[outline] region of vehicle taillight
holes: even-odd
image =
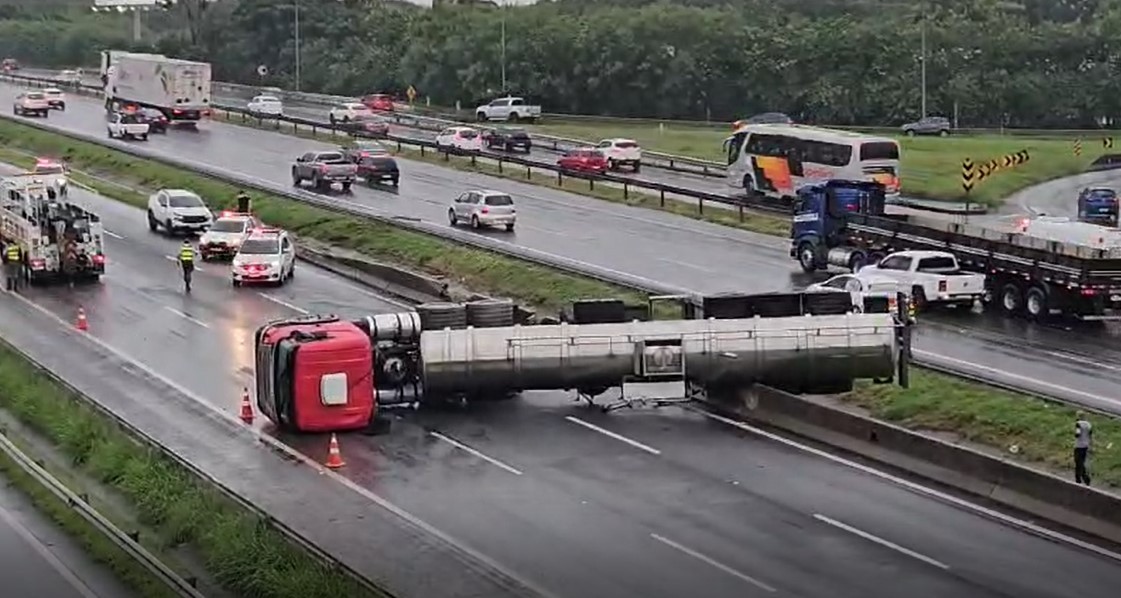
[[[489,213],[489,208],[485,206],[483,207],[482,207],[480,211],[482,214],[486,214]]]
[[[366,158],[370,156],[369,152],[361,152],[360,156],[363,158]]]
[[[1081,295],[1084,296],[1092,296],[1096,294],[1096,290],[1091,288],[1085,288],[1081,289]]]
[[[943,293],[947,291],[947,284],[948,284],[946,280],[940,280],[938,284],[938,292]]]
[[[31,269],[41,269],[45,267],[45,261],[42,259],[34,259],[30,260]]]
[[[95,254],[93,257],[93,262],[98,265],[103,265],[106,261],[106,257],[102,254]]]
[[[329,171],[329,167],[325,164],[321,165],[320,166],[320,171],[325,174]]]

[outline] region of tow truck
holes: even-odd
[[[1005,314],[1036,319],[1065,316],[1085,320],[1121,320],[1121,243],[1111,243],[1117,230],[1089,224],[1049,218],[1025,218],[1009,226],[968,224],[929,217],[885,213],[885,189],[880,183],[833,180],[799,189],[793,211],[790,254],[807,273],[834,267],[856,271],[870,263],[879,263],[887,255],[901,250],[940,251],[953,255],[962,270],[985,275],[986,301],[994,301]]]
[[[18,244],[23,252],[27,277],[32,283],[68,275],[72,281],[76,279],[98,279],[104,274],[106,261],[104,251],[102,222],[97,215],[60,197],[49,198],[47,184],[37,175],[28,173],[3,178],[0,182],[0,235],[5,242]],[[73,255],[73,261],[67,261],[67,255]]]

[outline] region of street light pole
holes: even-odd
[[[295,48],[295,91],[300,91],[301,75],[301,51],[300,28],[300,7],[299,0],[295,0],[294,7]]]
[[[502,91],[505,95],[507,91],[506,64],[506,2],[503,0],[501,8],[502,13],[501,18],[501,81]]]
[[[924,1],[922,5],[921,30],[921,115],[924,119],[927,115],[927,48],[926,37],[927,21],[926,4]]]

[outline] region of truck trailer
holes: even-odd
[[[986,275],[986,302],[994,303],[1003,313],[1037,320],[1063,316],[1086,320],[1121,320],[1121,247],[1111,243],[1112,231],[1100,226],[1100,234],[1088,234],[1086,223],[1027,218],[1011,226],[977,225],[910,215],[886,214],[884,188],[875,183],[836,180],[799,189],[793,211],[790,256],[798,261],[805,272],[821,271],[831,266],[855,271],[870,263],[879,263],[887,254],[904,250],[937,250],[952,253],[963,270]]]
[[[170,124],[180,124],[193,125],[209,113],[211,101],[211,64],[170,58],[162,55],[124,52],[107,50],[102,53],[102,77],[107,110],[121,111],[130,107],[145,107],[159,110],[166,116]]]
[[[5,243],[17,243],[23,253],[26,278],[32,282],[64,278],[71,280],[98,280],[105,270],[103,227],[99,216],[59,196],[50,197],[45,181],[36,174],[23,174],[3,178],[0,182],[0,235]]]

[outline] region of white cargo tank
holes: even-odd
[[[570,389],[599,392],[620,385],[637,374],[643,360],[670,347],[679,347],[686,379],[705,388],[740,388],[757,382],[805,392],[847,384],[856,379],[890,379],[895,371],[899,343],[894,316],[886,313],[849,314],[842,315],[736,319],[679,320],[599,324],[568,324],[432,330],[420,334],[419,349],[425,395],[498,393],[514,390]]]
[[[1114,228],[1073,220],[1067,217],[1045,216],[1020,218],[1016,225],[1016,232],[1021,234],[1051,241],[1100,249],[1121,248],[1121,230]]]

